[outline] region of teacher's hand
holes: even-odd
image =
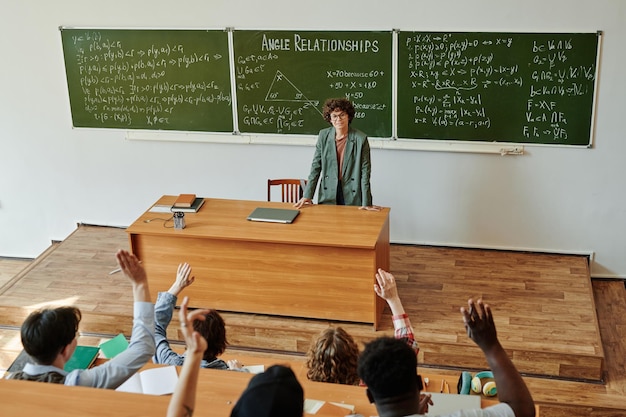
[[[370,206],[363,206],[359,207],[359,210],[378,211],[381,211],[382,209],[382,207],[373,205]]]
[[[293,207],[298,208],[300,208],[306,205],[312,205],[312,199],[302,197],[298,202],[296,202],[293,206]]]

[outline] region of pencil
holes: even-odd
[[[109,275],[112,275],[121,271],[121,267],[120,269],[119,267],[109,272]],[[142,263],[142,261],[139,261],[139,263]]]

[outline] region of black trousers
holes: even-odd
[[[345,203],[343,193],[342,184],[341,180],[339,180],[337,186],[336,204],[339,205],[345,205]]]

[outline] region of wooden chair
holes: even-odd
[[[280,186],[281,190],[282,202],[287,202],[296,203],[303,195],[305,185],[306,187],[307,180],[301,179],[268,179],[267,187],[268,201],[271,201],[271,191],[273,186]]]

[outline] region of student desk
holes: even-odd
[[[385,302],[374,294],[373,287],[377,268],[389,269],[389,207],[378,212],[363,210],[353,206],[315,205],[304,207],[292,225],[248,221],[247,216],[257,207],[293,208],[290,203],[217,199],[207,198],[198,213],[185,213],[185,229],[174,229],[172,221],[164,222],[171,214],[146,211],[127,229],[131,249],[144,264],[154,293],[167,290],[175,279],[178,263],[188,262],[196,279],[194,284],[185,290],[192,307],[205,307],[226,311],[370,323],[377,329]],[[172,205],[177,196],[163,196],[156,203]]]
[[[48,417],[78,417],[141,416],[164,416],[171,396],[157,396],[120,392],[112,390],[78,387],[67,387],[62,385],[27,381],[0,380],[0,416],[31,416],[44,415]],[[248,373],[208,369],[201,369],[199,375],[194,416],[228,417],[233,407],[253,375]],[[322,383],[299,380],[303,386],[305,398],[350,404],[355,406],[355,410],[365,416],[373,416],[377,414],[374,405],[368,403],[363,387]],[[315,416],[328,417],[337,415],[318,412]]]
[[[120,392],[112,390],[80,387],[71,387],[55,384],[0,379],[0,415],[7,416],[23,415],[27,416],[42,415],[49,417],[73,417],[146,416],[164,416],[171,396],[157,396]],[[210,369],[201,369],[199,375],[194,416],[228,417],[236,402],[254,374]],[[306,399],[320,400],[355,405],[355,412],[366,417],[378,415],[375,406],[367,400],[364,387],[315,382],[306,379],[298,375]],[[423,375],[429,377],[432,384],[438,386],[442,378],[450,378],[438,375]],[[337,412],[325,413],[321,410],[314,416],[321,417],[330,417],[337,416]],[[481,407],[485,407],[495,404],[497,400],[483,399]],[[146,368],[159,365],[146,364]],[[539,406],[535,407],[539,417]],[[451,391],[456,391],[456,387],[451,387]]]

